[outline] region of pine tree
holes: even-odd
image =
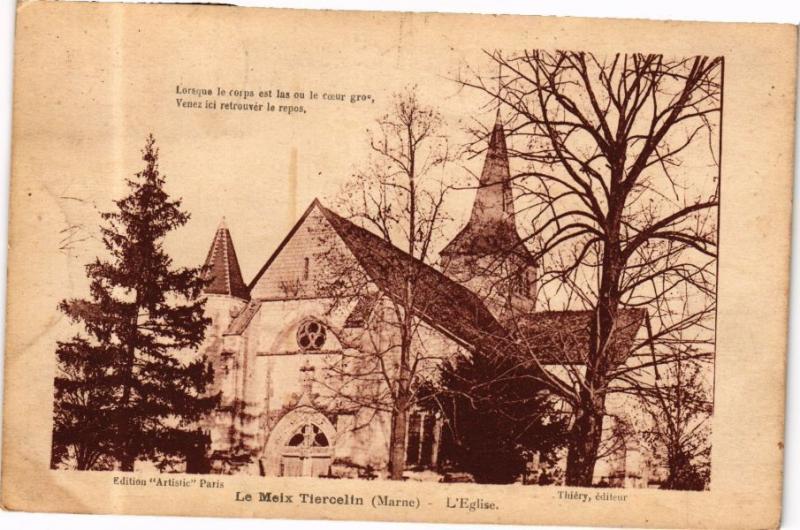
[[[443,414],[445,420],[441,458],[457,469],[469,472],[477,483],[512,483],[526,472],[526,465],[532,452],[538,452],[542,463],[552,463],[558,449],[564,446],[566,440],[567,418],[555,411],[553,399],[533,376],[534,371],[509,359],[486,355],[479,351],[468,357],[460,357],[444,364],[438,393],[432,401]]]
[[[58,371],[55,381],[55,412],[53,442],[53,466],[66,459],[78,469],[118,468],[131,472],[137,459],[149,459],[164,468],[198,456],[198,449],[208,446],[208,436],[197,427],[197,421],[215,407],[218,397],[205,394],[214,374],[205,358],[196,355],[210,320],[204,317],[203,280],[201,268],[175,268],[163,248],[164,236],[187,223],[189,214],[181,210],[181,200],[171,200],[164,188],[165,178],[158,170],[158,150],[151,134],[143,151],[144,169],[126,181],[130,194],[115,202],[117,210],[103,215],[102,238],[110,259],[97,259],[85,267],[90,281],[90,298],[65,300],[58,306],[73,322],[81,324],[86,332],[57,345]],[[195,462],[187,462],[187,470],[203,468]]]

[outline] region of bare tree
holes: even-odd
[[[415,87],[395,96],[391,112],[377,120],[377,129],[369,131],[371,154],[368,165],[358,172],[344,189],[339,201],[339,208],[350,221],[374,234],[380,241],[363,243],[371,254],[368,266],[376,270],[365,271],[362,263],[336,259],[332,254],[324,260],[331,269],[324,280],[328,285],[322,286],[340,303],[357,303],[353,314],[362,314],[369,322],[366,332],[358,338],[359,343],[345,352],[342,359],[328,366],[326,378],[320,382],[345,406],[371,413],[388,413],[391,417],[389,448],[390,475],[391,479],[401,479],[405,469],[406,441],[409,413],[416,403],[420,384],[443,353],[426,340],[422,315],[429,312],[431,273],[436,257],[433,248],[444,224],[448,219],[442,206],[446,195],[451,188],[444,180],[444,169],[452,159],[447,140],[441,133],[442,120],[437,111],[419,102]],[[374,275],[382,277],[385,283],[377,286]]]
[[[570,485],[590,485],[601,439],[607,396],[613,392],[632,393],[659,366],[675,363],[675,349],[661,347],[684,331],[695,330],[699,344],[712,343],[715,305],[719,146],[723,58],[694,57],[672,60],[659,55],[619,54],[606,57],[580,52],[534,50],[508,54],[498,51],[487,54],[506,76],[484,76],[473,71],[459,79],[462,84],[482,91],[501,103],[512,143],[511,153],[525,168],[515,176],[517,211],[527,218],[525,243],[542,263],[539,303],[591,310],[587,346],[579,363],[572,363],[561,376],[542,370],[540,375],[570,406],[574,415],[569,444],[566,479]],[[638,328],[636,309],[648,311],[649,336],[635,345],[631,357],[616,348],[621,328],[632,323]],[[541,349],[532,342],[522,347],[535,364],[541,364]],[[556,322],[549,332],[575,337]],[[713,355],[706,347],[692,350],[696,358]],[[517,328],[525,328],[525,314],[516,319]]]
[[[712,369],[707,360],[699,359],[694,353],[696,347],[690,343],[684,344],[673,344],[675,361],[668,365],[650,383],[642,383],[636,386],[636,393],[649,420],[643,430],[645,440],[653,447],[653,453],[662,456],[668,475],[662,486],[667,489],[685,489],[700,490],[706,488],[709,478],[710,436],[710,420],[713,408],[709,388],[709,380]]]

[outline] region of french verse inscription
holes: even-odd
[[[176,84],[174,96],[175,105],[180,109],[188,111],[203,111],[227,113],[233,112],[260,113],[280,113],[288,115],[304,115],[313,107],[320,104],[351,106],[376,103],[372,94],[356,92],[344,92],[333,90],[298,90],[292,91],[274,87],[262,88],[197,87]]]

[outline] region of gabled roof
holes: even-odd
[[[486,307],[481,299],[469,289],[371,232],[342,217],[315,200],[271,257],[251,285],[262,275],[313,209],[317,208],[328,222],[381,293],[396,301],[402,300],[405,274],[412,274],[418,291],[415,310],[421,319],[429,325],[469,348],[516,356],[520,358],[535,356],[540,364],[583,364],[588,351],[589,325],[593,312],[589,311],[538,312],[525,315],[514,326],[501,324]],[[645,316],[644,310],[622,309],[620,313],[618,328],[612,339],[613,357],[618,362],[623,362],[629,354],[632,344]],[[374,293],[365,293],[358,301],[345,322],[345,328],[363,327],[379,297]],[[262,303],[254,299],[232,322],[225,334],[242,334]]]
[[[589,326],[594,313],[590,311],[560,311],[527,313],[516,320],[516,326],[503,325],[495,319],[478,296],[465,287],[429,266],[415,259],[383,239],[320,205],[320,209],[370,277],[381,290],[394,299],[399,300],[404,286],[403,277],[408,269],[414,275],[419,292],[416,309],[423,320],[469,346],[500,353],[534,357],[542,364],[585,364],[589,343]],[[646,315],[644,309],[620,309],[616,329],[612,339],[612,359],[619,363],[624,362]],[[366,296],[356,306],[348,320],[352,326],[365,321],[367,312],[374,304],[374,297]]]
[[[216,232],[205,262],[205,278],[211,281],[204,291],[207,294],[216,294],[234,296],[245,300],[249,299],[249,291],[243,280],[240,268],[230,233],[223,218]]]
[[[412,274],[417,291],[415,312],[427,323],[455,339],[472,347],[496,349],[510,336],[473,292],[426,264],[414,258],[385,240],[319,204],[320,210],[351,252],[365,272],[380,290],[395,301],[401,301],[406,274]]]
[[[251,290],[257,285],[259,281],[295,234],[304,223],[315,207],[321,207],[321,204],[319,200],[315,198],[299,219],[297,221],[265,263],[252,280],[249,285],[249,289]]]
[[[524,355],[534,358],[543,364],[585,364],[587,360],[591,320],[596,313],[588,311],[551,311],[530,313],[515,320],[513,334]],[[646,311],[642,309],[631,309],[625,308],[618,311],[616,327],[611,339],[610,346],[611,360],[616,363],[623,363],[629,355],[637,334],[646,317]]]

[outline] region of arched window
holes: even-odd
[[[419,466],[425,468],[432,466],[434,464],[435,440],[436,418],[432,413],[425,411],[414,411],[409,415],[406,462],[408,466]]]
[[[317,320],[307,320],[300,325],[297,332],[297,341],[298,345],[302,351],[316,351],[321,350],[325,343],[327,334],[325,326]]]
[[[316,425],[310,424],[306,424],[296,431],[296,432],[290,439],[287,445],[291,447],[329,447],[329,441],[325,435]]]

